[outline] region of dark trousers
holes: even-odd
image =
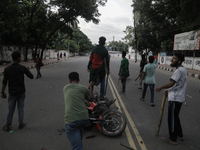
[[[37,78],[41,77],[40,68],[42,67],[36,67],[37,73]]]
[[[13,125],[12,124],[13,115],[15,110],[16,105],[17,103],[18,111],[18,121],[20,126],[23,122],[24,112],[24,106],[25,94],[20,95],[22,96],[13,96],[9,95],[8,100],[8,107],[9,111],[7,117],[7,121],[6,125],[9,126]]]
[[[124,93],[125,91],[126,85],[126,81],[127,75],[126,74],[122,74],[121,76],[122,90]]]
[[[182,129],[179,117],[179,113],[182,105],[183,104],[179,102],[169,101],[168,110],[168,127],[169,131],[170,139],[171,140],[175,142],[177,141],[177,136],[182,137],[183,137]]]

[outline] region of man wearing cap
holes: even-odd
[[[105,77],[106,71],[108,76],[110,72],[109,63],[109,55],[107,49],[104,47],[106,39],[105,37],[100,37],[99,40],[99,45],[97,45],[92,49],[89,62],[87,68],[90,73],[90,75],[89,84],[92,81],[96,82],[94,83],[97,87],[101,82],[100,94],[100,98],[102,98],[104,97],[105,81]]]

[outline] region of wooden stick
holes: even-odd
[[[162,121],[163,114],[164,110],[165,103],[167,95],[165,92],[164,94],[161,107],[160,115],[158,124],[156,134],[157,137],[159,134],[160,128]]]
[[[108,82],[109,75],[107,75],[106,81],[106,85],[104,93],[104,96],[106,96],[106,94]]]
[[[133,148],[121,143],[119,144],[131,150],[135,150]]]
[[[140,76],[143,72],[141,72],[135,80],[136,81]]]

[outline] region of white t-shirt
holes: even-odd
[[[173,87],[169,88],[168,96],[168,100],[170,101],[174,101],[181,102],[181,103],[185,101],[185,94],[187,83],[187,70],[182,66],[181,66],[177,68],[171,77],[170,80],[175,82],[175,85]]]

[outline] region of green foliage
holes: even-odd
[[[125,37],[133,35],[134,39],[137,39],[138,43],[138,50],[140,51],[145,50],[152,51],[156,53],[160,51],[164,51],[171,52],[173,51],[173,47],[174,35],[179,33],[191,31],[200,29],[200,14],[199,16],[200,10],[199,8],[200,4],[200,0],[190,0],[186,1],[182,0],[133,0],[133,12],[135,19],[135,27],[132,31],[132,33],[127,32],[127,36]],[[136,38],[134,32],[134,31],[136,31]],[[126,32],[129,28],[131,27],[127,27]],[[128,44],[131,45],[131,43]]]
[[[95,23],[99,23],[99,19],[100,14],[98,11],[98,6],[104,6],[107,0],[50,0],[50,2],[45,0],[2,0],[0,4],[0,44],[7,45],[25,46],[28,51],[28,47],[34,47],[37,54],[37,48],[42,48],[42,52],[41,55],[43,55],[43,52],[46,47],[50,48],[54,47],[58,40],[64,46],[66,40],[69,36],[72,37],[73,29],[76,29],[78,25],[78,21],[77,19],[79,16],[83,18],[88,22],[91,21]],[[77,48],[77,43],[80,51],[88,51],[92,45],[87,36],[83,34],[77,35],[78,39],[71,39],[75,41],[82,39],[78,42],[72,42],[73,48],[76,52]],[[52,8],[57,8],[57,10],[53,12]],[[26,54],[25,59],[26,59]]]
[[[129,41],[127,42],[128,46],[129,46],[133,48],[135,48],[135,42],[134,29],[132,26],[127,26],[124,32],[126,35],[123,39],[123,40]]]
[[[107,46],[109,50],[110,46],[111,47],[113,48],[110,50],[115,51],[121,51],[121,52],[125,50],[127,53],[128,49],[128,44],[125,43],[121,41],[113,41],[109,42]]]
[[[69,37],[70,39],[70,52],[74,53],[75,52],[79,52],[79,53],[83,52],[87,52],[91,50],[93,46],[91,42],[88,38],[83,32],[78,29],[74,29],[73,32],[72,37],[71,39],[70,36],[69,36],[61,32],[56,33],[58,34],[56,39],[54,41],[51,47],[52,48],[53,48],[57,45],[62,45],[62,49],[68,50],[68,45]]]

